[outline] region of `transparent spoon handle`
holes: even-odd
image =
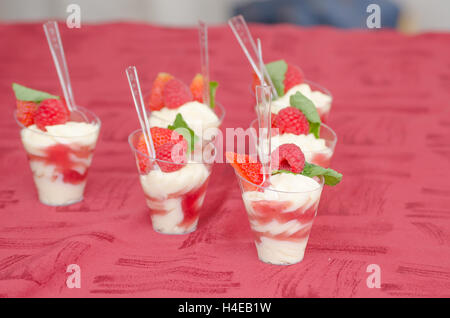
[[[253,69],[259,78],[265,78],[271,88],[273,96],[278,99],[278,95],[265,66],[263,68],[264,76],[261,73],[257,64],[258,59],[259,61],[257,49],[255,42],[252,37],[247,25],[242,15],[237,15],[239,16],[232,17],[228,22],[243,51],[250,63]]]
[[[127,76],[134,103],[139,120],[144,136],[146,143],[147,149],[149,154],[151,158],[156,158],[155,153],[155,149],[151,135],[150,126],[146,109],[143,99],[142,93],[137,72],[136,66],[129,66],[126,70]]]
[[[258,119],[259,133],[259,144],[260,160],[262,164],[263,168],[264,178],[271,173],[271,105],[271,88],[266,85],[261,86],[256,86],[256,95],[257,105],[256,110]]]
[[[62,43],[57,22],[55,21],[47,21],[43,26],[56,69],[67,105],[70,111],[72,111],[76,108],[73,95],[69,74]]]
[[[201,57],[201,72],[204,80],[203,91],[203,103],[209,106],[210,102],[209,81],[210,81],[209,74],[209,63],[208,40],[208,34],[207,25],[203,21],[199,21],[199,25],[198,26]]]

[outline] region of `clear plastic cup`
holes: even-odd
[[[15,112],[15,119],[21,129],[21,137],[23,145],[27,153],[35,184],[37,189],[39,200],[44,204],[52,206],[63,206],[68,205],[82,201],[87,180],[87,175],[93,156],[101,125],[101,121],[93,112],[81,107],[77,107],[77,109],[71,113],[70,122],[83,122],[95,126],[88,129],[90,132],[82,133],[74,132],[74,135],[68,136],[63,136],[53,135],[48,132],[45,132],[33,125],[28,127],[24,126],[17,118]]]
[[[289,265],[297,263],[303,260],[304,255],[314,219],[316,215],[324,183],[323,177],[315,177],[319,187],[306,191],[291,192],[279,191],[252,183],[236,173],[240,187],[244,203],[249,219],[251,229],[255,237],[255,243],[259,259],[266,263],[278,265]]]
[[[157,232],[165,234],[186,234],[195,231],[199,220],[199,213],[202,207],[206,192],[216,152],[213,142],[206,143],[201,149],[198,148],[188,156],[188,162],[180,169],[173,172],[164,172],[158,168],[160,163],[171,166],[180,164],[153,158],[139,151],[137,148],[143,130],[139,129],[131,133],[128,140],[136,160],[140,180],[146,199],[147,205],[150,211],[150,216],[152,221],[153,229]],[[140,161],[145,162],[146,170],[143,172],[139,165]]]
[[[324,140],[325,147],[321,148],[316,148],[312,150],[307,149],[305,145],[298,144],[305,156],[306,161],[326,168],[330,167],[332,157],[334,153],[335,148],[337,141],[337,136],[335,132],[327,125],[321,124],[320,130],[319,137]],[[259,136],[258,121],[256,119],[251,122],[250,127],[254,129],[257,138]],[[272,142],[272,151],[275,148]],[[275,134],[272,138],[278,138]]]

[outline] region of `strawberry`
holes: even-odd
[[[17,110],[16,114],[17,120],[25,126],[27,127],[33,124],[34,124],[34,115],[39,105],[31,101],[25,101],[17,100],[16,102],[17,106]]]
[[[226,155],[227,160],[232,166],[239,175],[254,184],[260,185],[263,181],[262,164],[253,158],[248,155],[242,154],[238,154],[230,152],[227,152]]]
[[[303,82],[303,74],[301,70],[296,66],[294,65],[288,64],[288,66],[283,83],[284,83],[284,93],[285,93],[291,88]]]
[[[155,148],[156,154],[156,159],[167,160],[160,157],[162,156],[166,157],[166,150],[160,150],[159,148],[168,144],[174,145],[179,144],[184,151],[184,157],[187,150],[187,142],[184,137],[176,132],[166,128],[152,127],[151,130],[152,140]],[[139,168],[142,173],[148,173],[152,167],[152,163],[148,156],[148,152],[146,142],[143,134],[142,133],[136,147],[141,154],[137,153]],[[170,166],[167,170],[176,171],[172,170],[175,166],[177,171],[179,169],[183,166],[179,165],[167,164],[163,163],[163,166]],[[161,166],[161,163],[158,164]],[[171,171],[164,171],[169,172]]]
[[[46,132],[46,126],[49,126],[61,124],[65,124],[69,119],[69,114],[66,107],[63,102],[59,99],[47,99],[42,101],[40,105],[36,111],[34,117],[34,121],[37,127]]]
[[[201,103],[203,102],[203,95],[204,79],[202,75],[201,74],[197,74],[193,79],[190,85],[190,90],[193,96],[193,99]]]
[[[164,88],[167,82],[173,78],[173,76],[167,73],[159,73],[153,82],[153,84],[149,99],[147,105],[148,108],[153,111],[155,110],[159,110],[164,107],[163,98],[163,94]]]
[[[303,113],[298,109],[294,107],[290,106],[282,109],[277,115],[273,123],[275,127],[279,129],[279,134],[289,133],[297,135],[304,134],[309,134],[309,123],[307,119]]]
[[[275,170],[285,170],[290,171],[294,173],[302,173],[305,163],[305,158],[303,153],[297,145],[293,144],[282,144],[272,152],[271,157],[272,155],[272,168]]]
[[[156,156],[158,160],[159,158],[158,164],[160,168],[163,172],[173,172],[179,170],[185,166],[187,162],[186,156],[187,148],[187,144],[186,140],[182,140],[182,142],[175,143],[171,142],[162,145],[156,148]]]
[[[177,79],[173,78],[173,79],[169,80],[164,88],[163,95],[164,106],[172,109],[177,108],[185,103],[193,100],[192,95],[188,87],[184,83]]]

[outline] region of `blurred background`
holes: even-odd
[[[81,6],[81,23],[102,23],[114,21],[128,21],[145,22],[162,25],[175,26],[187,26],[196,25],[199,18],[210,24],[220,24],[226,22],[229,17],[238,14],[243,14],[247,21],[267,23],[280,23],[284,22],[307,26],[320,25],[327,25],[343,28],[366,28],[367,6],[372,3],[380,5],[382,27],[395,28],[401,31],[410,33],[430,31],[450,31],[450,0],[313,0],[0,0],[0,22],[28,22],[53,18],[65,20],[68,15],[66,11],[67,6],[73,3]]]

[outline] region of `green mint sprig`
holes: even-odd
[[[176,131],[182,135],[186,140],[188,144],[188,149],[189,151],[193,151],[195,146],[195,144],[198,140],[200,138],[196,136],[194,132],[188,125],[181,114],[177,114],[177,115],[173,123],[173,124],[168,126],[168,129]]]
[[[300,110],[304,114],[308,121],[310,126],[310,133],[313,133],[316,138],[319,138],[321,122],[321,120],[316,108],[312,101],[305,96],[301,92],[297,92],[290,97],[290,105]]]
[[[215,107],[215,99],[216,91],[219,85],[218,82],[214,81],[210,81],[209,83],[210,101],[210,105],[209,105],[211,109],[214,109]]]
[[[304,170],[299,174],[309,177],[319,176],[323,176],[325,184],[332,186],[337,185],[342,179],[343,175],[340,173],[330,168],[324,168],[320,166],[313,164],[305,162]],[[277,171],[272,171],[272,176],[280,173],[284,173],[297,174],[288,170],[275,170]]]
[[[283,96],[285,87],[284,84],[285,75],[288,67],[287,63],[283,60],[279,60],[267,64],[265,65],[268,73],[273,84],[276,90],[279,97]]]
[[[37,103],[39,103],[46,99],[58,99],[61,97],[53,95],[52,95],[48,93],[32,89],[21,85],[16,83],[12,83],[12,88],[15,94],[16,99],[18,100],[25,101],[29,101]]]

